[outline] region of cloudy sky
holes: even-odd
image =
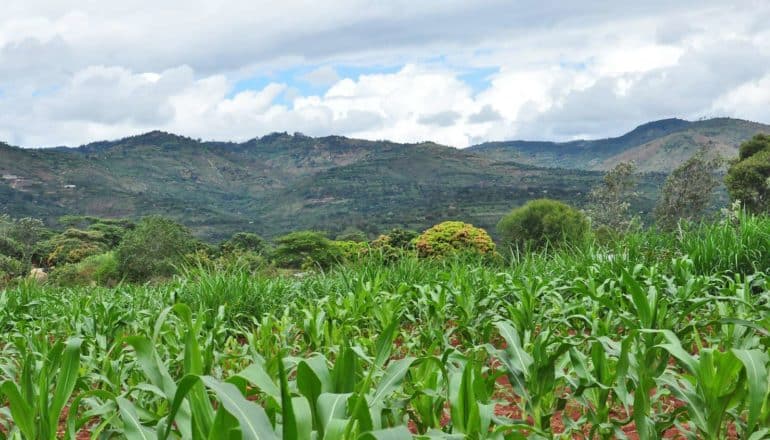
[[[275,131],[301,132],[310,135],[340,134],[355,137],[415,142],[427,139],[461,148],[484,140],[597,138],[620,134],[643,122],[666,117],[699,118],[725,115],[770,123],[770,1],[648,0],[642,1],[460,0],[326,0],[322,1],[194,0],[4,0],[0,13],[0,140],[27,147],[74,145],[159,129],[203,139],[245,140]]]

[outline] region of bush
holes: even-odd
[[[273,259],[278,266],[292,268],[301,268],[306,269],[314,267],[318,267],[325,268],[329,267],[341,258],[340,250],[323,233],[312,231],[298,231],[279,237],[276,241],[276,247],[273,253]]]
[[[184,256],[195,251],[196,242],[188,230],[183,226],[171,220],[161,217],[153,216],[145,218],[138,223],[135,229],[128,232],[116,250],[115,256],[120,275],[130,281],[144,281],[157,277],[166,277],[174,274],[178,265],[183,262]]]
[[[241,232],[235,234],[228,240],[221,245],[220,249],[224,254],[249,252],[259,254],[264,253],[267,247],[267,242],[260,236],[253,233]]]
[[[56,267],[50,274],[50,278],[52,282],[60,286],[69,287],[94,285],[109,286],[115,285],[120,279],[117,263],[114,253],[110,252],[91,256],[76,264],[69,264]]]
[[[740,200],[749,211],[755,213],[763,213],[770,212],[770,136],[759,134],[740,146],[739,159],[732,163],[725,178],[725,183],[732,200]]]
[[[558,201],[547,199],[540,199],[528,202],[524,205],[513,210],[507,215],[501,219],[497,226],[497,230],[506,246],[521,249],[538,250],[547,247],[559,247],[565,244],[582,242],[589,232],[589,223],[585,216],[578,210]]]
[[[457,221],[447,221],[434,226],[425,231],[416,239],[415,246],[419,257],[446,257],[459,254],[469,254],[490,255],[494,253],[495,245],[487,232],[470,224]]]
[[[4,255],[0,255],[0,273],[4,274],[7,277],[15,277],[24,276],[28,270],[28,266],[16,259]]]
[[[332,241],[333,244],[337,249],[341,259],[347,262],[352,262],[361,258],[367,254],[369,249],[368,243],[356,241]]]
[[[411,253],[414,249],[415,241],[419,235],[416,231],[395,228],[386,234],[381,235],[376,239],[372,241],[370,247],[380,253],[387,261],[392,261]]]
[[[22,247],[16,241],[9,237],[5,236],[0,236],[0,255],[17,259],[23,259],[24,253]]]

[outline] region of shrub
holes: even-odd
[[[524,205],[513,210],[507,215],[501,219],[497,226],[497,230],[505,244],[513,248],[536,250],[546,247],[559,247],[567,243],[576,243],[585,239],[589,230],[589,223],[585,216],[578,210],[558,201],[547,199],[540,199],[528,202]]]
[[[277,265],[290,268],[305,268],[320,267],[325,268],[330,266],[339,260],[341,256],[340,251],[325,235],[319,232],[311,231],[298,231],[279,237],[276,241],[276,247],[273,253],[273,258]]]
[[[0,273],[2,273],[9,277],[15,277],[24,276],[28,270],[28,266],[22,262],[18,260],[8,256],[0,255]]]
[[[447,221],[434,226],[425,231],[416,239],[415,246],[419,257],[445,257],[460,254],[471,254],[490,255],[494,253],[495,245],[487,232],[470,224],[457,221]]]
[[[144,218],[137,224],[136,228],[128,232],[116,250],[115,256],[120,275],[130,281],[144,281],[157,277],[166,277],[175,273],[177,267],[183,260],[184,256],[195,250],[195,240],[185,227],[171,220],[161,217],[154,216]]]
[[[395,228],[386,234],[381,235],[376,239],[372,241],[370,247],[380,253],[387,260],[392,261],[411,253],[414,249],[415,241],[419,235],[416,231]]]
[[[9,237],[5,236],[0,236],[0,255],[10,257],[15,259],[19,259],[23,258],[24,253],[22,247],[16,241]]]
[[[725,178],[725,183],[732,200],[740,200],[749,211],[755,213],[764,213],[770,211],[770,136],[759,134],[740,146],[739,159],[732,163]]]
[[[226,254],[231,253],[237,253],[250,252],[258,254],[264,253],[267,247],[267,242],[260,236],[254,233],[242,232],[241,232],[235,234],[220,246],[221,251]]]
[[[332,241],[333,245],[337,248],[342,260],[349,262],[355,261],[366,255],[369,249],[368,243],[356,241]]]

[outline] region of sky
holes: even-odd
[[[320,1],[203,0],[4,0],[0,13],[0,141],[26,147],[73,145],[160,130],[206,140],[243,141],[281,130],[314,136],[335,135],[406,142],[432,141],[461,148],[485,141],[514,139],[563,140],[616,136],[648,121],[672,117],[693,119],[726,116],[770,123],[770,1],[610,0],[505,0],[328,0]]]

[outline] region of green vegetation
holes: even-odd
[[[731,164],[725,182],[729,192],[733,200],[740,200],[747,209],[757,213],[770,212],[770,135],[758,135],[741,145],[738,159]]]
[[[505,245],[512,249],[535,251],[547,248],[557,248],[567,244],[579,244],[587,238],[589,231],[589,223],[585,216],[578,210],[558,201],[546,199],[539,199],[528,202],[524,205],[513,210],[498,223],[497,230]]]
[[[100,166],[109,164],[114,185],[101,193],[75,173],[68,176],[83,192],[69,193],[61,204],[39,205],[54,210],[102,197],[114,188],[134,204],[120,216],[144,212],[178,212],[182,192],[214,212],[207,222],[191,207],[189,219],[202,237],[221,237],[219,244],[198,241],[187,227],[165,217],[149,216],[136,221],[76,215],[60,217],[56,225],[29,218],[0,217],[0,407],[0,439],[347,439],[468,438],[474,439],[637,438],[770,439],[770,223],[752,173],[762,174],[766,137],[744,144],[726,179],[736,203],[719,218],[701,219],[715,175],[710,156],[694,156],[668,178],[660,202],[659,228],[637,223],[638,206],[650,206],[661,178],[639,175],[624,161],[604,175],[587,172],[558,173],[424,144],[413,146],[277,134],[244,144],[202,143],[157,132],[122,141],[33,154],[42,161],[55,156],[63,167],[78,166],[85,157],[97,183]],[[608,150],[625,151],[639,141],[682,134],[683,121],[667,121],[600,144]],[[10,192],[0,184],[0,194],[25,210],[44,200],[26,196],[30,187],[47,197],[55,192],[41,180]],[[445,218],[471,218],[498,225],[499,248],[484,228]],[[335,225],[324,232],[304,230],[273,238],[291,219],[299,226]],[[25,173],[31,170],[21,151],[2,146]],[[168,191],[156,187],[162,168],[180,177],[163,179]],[[252,195],[272,192],[284,198],[278,204]],[[160,160],[137,163],[134,149]],[[589,215],[557,200],[579,200]],[[540,190],[555,198],[529,201]],[[268,218],[253,214],[268,209],[281,211]],[[514,246],[519,252],[495,252]]]
[[[160,215],[184,224],[200,239],[218,243],[241,231],[257,232],[269,240],[296,230],[320,230],[343,241],[359,241],[361,236],[343,236],[358,229],[368,239],[394,228],[423,230],[444,220],[460,220],[491,231],[503,213],[534,198],[549,197],[583,209],[591,189],[600,184],[604,171],[633,159],[637,165],[637,196],[630,200],[629,210],[649,224],[664,176],[690,158],[704,142],[727,159],[738,156],[737,145],[758,133],[770,133],[770,127],[733,119],[715,119],[690,123],[682,120],[656,121],[618,138],[562,144],[538,142],[511,149],[494,144],[460,150],[431,143],[401,144],[384,141],[374,142],[333,136],[314,138],[297,134],[276,133],[242,143],[203,142],[167,133],[154,132],[110,142],[100,142],[79,147],[29,150],[0,145],[0,172],[19,179],[0,179],[0,214],[43,219],[47,226],[58,226],[57,219],[66,214],[78,214],[70,227],[87,230],[89,217],[138,219],[148,215]],[[720,186],[713,211],[726,203],[726,191]]]
[[[495,244],[485,231],[472,225],[457,221],[447,221],[434,226],[424,232],[415,239],[414,247],[420,257],[435,258],[444,258],[464,254],[484,256],[494,254]]]
[[[673,229],[682,221],[694,221],[700,219],[709,206],[715,190],[719,184],[717,173],[722,165],[723,160],[719,157],[708,159],[708,149],[701,149],[686,162],[672,172],[667,178],[662,189],[660,198],[655,210],[656,224],[660,227],[667,229]]]
[[[192,236],[186,228],[172,221],[159,217],[147,217],[138,223],[135,229],[128,232],[117,248],[115,256],[122,276],[131,281],[145,281],[155,277],[166,277],[175,273],[176,267],[182,263],[184,256],[194,251],[195,243]]]
[[[765,438],[770,421],[769,324],[770,219],[740,213],[721,222],[697,224],[672,234],[640,229],[604,246],[588,240],[547,253],[520,254],[508,262],[464,257],[419,259],[415,254],[388,261],[376,253],[300,277],[250,270],[236,264],[214,272],[201,265],[188,265],[180,274],[160,284],[120,284],[111,288],[92,286],[68,288],[26,281],[0,291],[0,326],[8,334],[0,354],[0,434],[5,438],[179,438],[396,439],[405,438],[622,438],[627,435],[647,439],[676,435],[695,438]]]

